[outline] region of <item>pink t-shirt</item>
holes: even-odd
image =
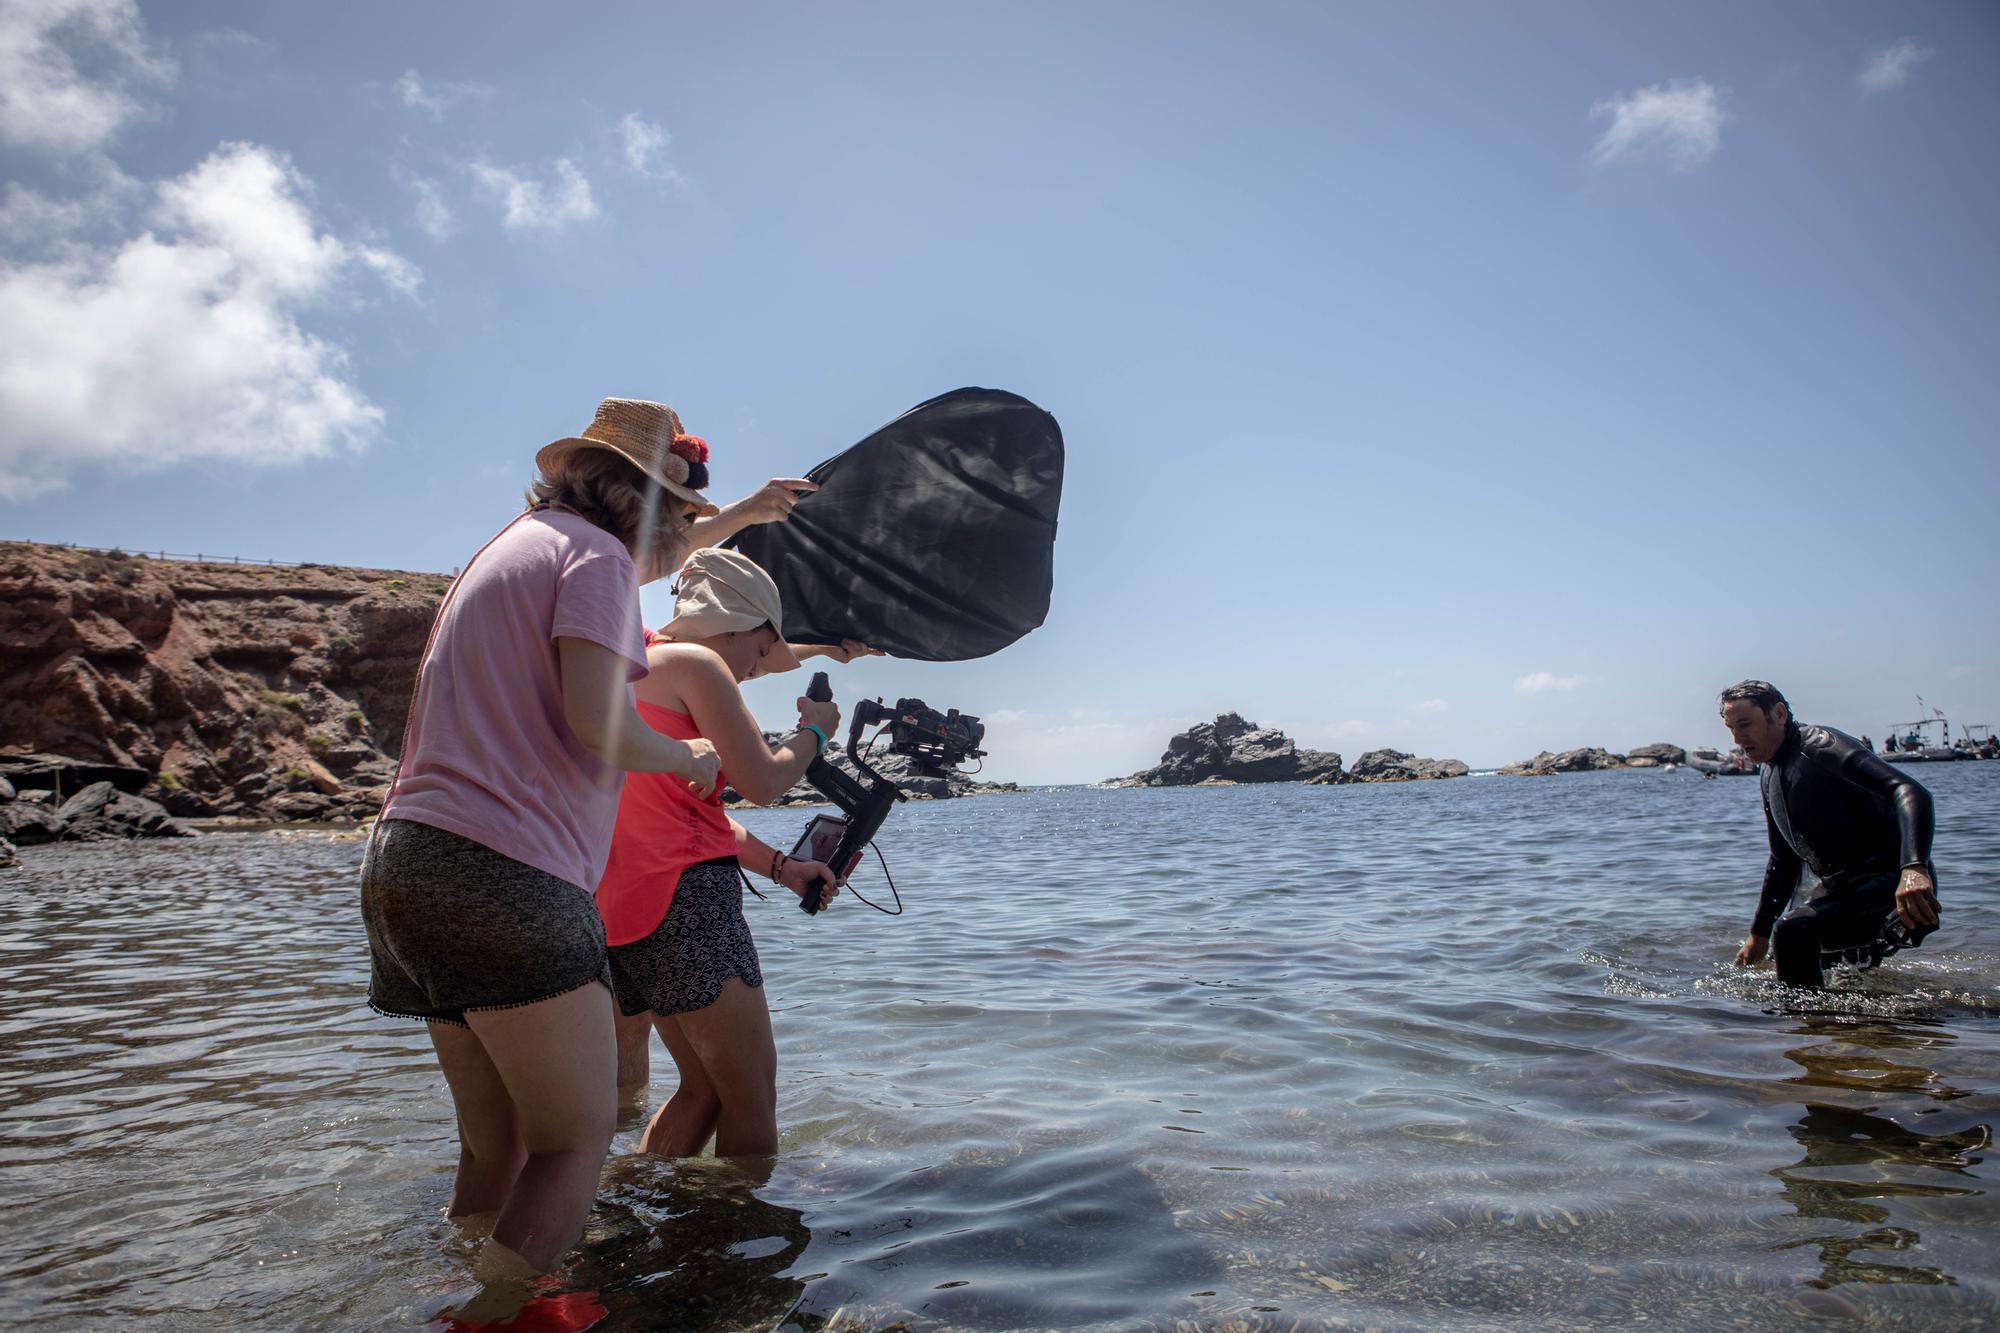
[[[608,857],[623,774],[585,750],[564,719],[557,638],[574,637],[598,643],[629,660],[623,685],[647,674],[635,565],[625,547],[612,535],[567,511],[541,510],[518,518],[466,567],[439,617],[429,657],[421,670],[401,772],[381,817],[407,819],[455,833],[585,889],[593,889]]]

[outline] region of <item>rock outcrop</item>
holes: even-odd
[[[1621,769],[1629,767],[1625,756],[1609,752],[1596,746],[1562,752],[1558,754],[1544,751],[1531,758],[1508,765],[1498,770],[1501,775],[1543,776],[1561,773]]]
[[[916,761],[878,747],[867,758],[872,768],[904,790],[912,799],[949,799],[977,795],[1018,792],[1018,784],[982,782],[974,775],[949,769],[942,777],[919,773]],[[828,804],[826,798],[803,778],[770,805],[776,807]],[[844,766],[845,747],[838,740],[829,747],[828,757]],[[735,805],[747,804],[734,788],[724,787],[724,804]],[[765,733],[766,742],[774,746],[789,738],[785,734]]]
[[[1439,759],[1421,758],[1391,749],[1379,749],[1362,754],[1347,771],[1345,780],[1351,782],[1397,782],[1447,779],[1467,776],[1470,770],[1466,764],[1455,759]]]
[[[422,647],[449,580],[442,575],[321,566],[285,567],[168,561],[18,543],[0,544],[0,737],[15,756],[6,774],[17,788],[48,787],[33,751],[112,769],[89,777],[131,796],[141,790],[170,814],[312,819],[372,814],[390,776]]]
[[[119,789],[107,780],[86,784],[60,803],[55,791],[36,789],[16,791],[8,781],[0,778],[0,865],[11,864],[16,845],[34,845],[66,840],[86,841],[148,837],[185,837],[194,835],[158,803]]]
[[[1669,743],[1660,742],[1636,747],[1627,753],[1626,759],[1628,767],[1655,767],[1671,765],[1684,765],[1687,761],[1687,754],[1685,750]]]
[[[1106,783],[1111,786],[1187,786],[1205,783],[1340,782],[1342,759],[1338,753],[1300,749],[1278,729],[1263,728],[1233,712],[1220,715],[1211,723],[1201,723],[1172,738],[1157,767]]]

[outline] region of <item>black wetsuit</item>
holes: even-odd
[[[1843,732],[1793,722],[1780,749],[1760,774],[1770,852],[1752,935],[1770,937],[1778,979],[1792,985],[1816,986],[1822,983],[1821,952],[1863,948],[1876,939],[1894,907],[1901,870],[1914,866],[1929,871],[1934,826],[1932,800],[1926,789]],[[1810,869],[1819,881],[1807,902],[1780,920],[1797,887],[1802,867]]]

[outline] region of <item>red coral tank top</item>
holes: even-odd
[[[691,865],[736,854],[736,840],[720,798],[727,777],[719,777],[715,791],[706,799],[697,798],[683,779],[669,773],[627,773],[621,796],[609,860],[594,895],[611,945],[627,944],[650,935],[666,917],[680,874]],[[638,701],[638,715],[658,732],[687,742],[701,735],[691,715]]]

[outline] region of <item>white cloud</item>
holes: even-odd
[[[472,174],[502,206],[504,225],[511,230],[554,229],[596,217],[599,211],[586,178],[569,158],[558,159],[553,163],[548,184],[515,171],[478,161],[471,165]]]
[[[1627,160],[1666,159],[1675,169],[1686,170],[1703,164],[1719,150],[1721,126],[1724,120],[1720,91],[1703,80],[1681,81],[1642,89],[1628,96],[1594,104],[1590,116],[1610,121],[1592,151],[1592,161],[1601,166]]]
[[[625,158],[629,167],[637,173],[676,184],[685,184],[681,173],[664,157],[672,138],[664,127],[644,121],[635,113],[627,113],[618,124]]]
[[[1513,692],[1517,695],[1526,696],[1549,692],[1569,693],[1587,682],[1588,677],[1582,674],[1559,676],[1547,671],[1540,671],[1516,678],[1513,684]]]
[[[457,103],[490,95],[492,90],[487,85],[475,82],[453,82],[425,83],[415,69],[409,69],[395,82],[394,91],[403,105],[429,113],[435,119],[441,119],[449,107]]]
[[[1920,46],[1914,39],[1906,38],[1871,54],[1858,77],[1859,86],[1865,91],[1878,92],[1890,90],[1901,86],[1908,81],[1916,65],[1929,58],[1934,52]]]
[[[0,138],[13,144],[67,155],[99,149],[143,109],[131,90],[135,84],[164,83],[174,75],[172,62],[148,52],[136,0],[8,0],[0,6]],[[78,67],[79,54],[103,74],[92,80]]]
[[[1449,711],[1450,706],[1444,698],[1432,698],[1420,702],[1417,706],[1420,712],[1435,716]]]
[[[157,185],[148,229],[100,244],[73,243],[40,260],[0,259],[0,327],[35,330],[35,337],[0,341],[0,499],[22,500],[60,488],[80,470],[156,471],[203,460],[255,466],[292,463],[363,445],[377,433],[384,414],[350,380],[345,351],[302,327],[302,313],[354,295],[349,279],[369,271],[400,291],[412,290],[420,277],[408,262],[384,249],[347,242],[320,230],[310,208],[311,187],[284,155],[254,144],[226,143],[188,173]]]
[[[443,241],[455,230],[455,220],[451,209],[444,199],[442,188],[436,180],[425,177],[410,177],[405,181],[416,197],[413,212],[414,219],[421,230],[434,240]]]

